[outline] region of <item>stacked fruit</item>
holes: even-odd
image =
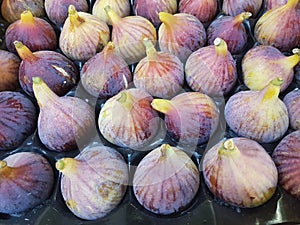
[[[67,206],[77,217],[88,220],[98,219],[107,215],[120,204],[126,193],[127,188],[130,184],[137,201],[152,213],[164,215],[177,214],[189,208],[200,188],[200,174],[202,170],[205,183],[213,195],[235,206],[242,207],[256,207],[268,201],[275,193],[278,183],[289,193],[299,199],[300,194],[300,132],[300,94],[299,90],[300,34],[300,0],[279,1],[193,0],[167,1],[137,0],[131,3],[127,0],[99,0],[95,1],[75,0],[21,1],[3,0],[1,10],[4,20],[8,21],[3,39],[5,46],[0,52],[0,150],[4,152],[0,165],[0,212],[11,214],[26,211],[40,204],[50,196],[55,178],[50,163],[40,154],[26,152],[23,148],[27,143],[33,148],[39,140],[43,150],[60,154],[54,166],[61,172],[61,192]],[[132,178],[124,156],[132,152],[143,155],[146,150],[146,155],[138,164]],[[268,142],[277,146],[269,152],[262,146]],[[199,165],[192,160],[197,157],[196,152],[204,154]],[[40,138],[32,143],[24,140],[36,136]],[[76,152],[76,157],[67,157],[68,152]]]

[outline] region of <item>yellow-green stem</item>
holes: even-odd
[[[237,154],[239,153],[239,149],[236,146],[233,140],[231,139],[227,139],[229,140],[224,141],[221,146],[218,150],[218,153],[221,155],[226,155],[226,156],[230,155]]]
[[[162,144],[160,148],[161,155],[160,156],[160,161],[164,161],[168,158],[174,154],[174,149],[168,144]]]
[[[170,26],[174,25],[176,22],[177,18],[173,15],[169,13],[165,12],[160,12],[159,14],[159,18],[161,22],[165,24],[165,26],[169,27]]]
[[[162,99],[154,99],[151,103],[152,108],[153,108],[158,111],[164,114],[168,114],[174,107],[171,101],[172,100]]]
[[[262,90],[263,96],[263,101],[268,101],[274,99],[278,99],[279,94],[280,92],[280,88],[282,84],[284,81],[280,78],[275,78]]]
[[[7,162],[6,161],[2,161],[1,159],[0,164],[0,169],[6,168],[7,166]]]
[[[215,48],[217,55],[227,55],[228,51],[226,42],[222,39],[220,38],[216,38],[214,41]]]
[[[19,41],[15,41],[13,42],[16,49],[18,53],[18,54],[22,60],[32,62],[38,59],[38,57],[33,54],[35,53],[31,52],[31,51],[27,46],[23,45],[23,43]]]
[[[73,158],[63,158],[59,160],[58,160],[55,165],[56,169],[63,173],[63,174],[67,176],[72,174],[75,173],[76,173],[77,168],[79,164],[79,161]]]
[[[122,19],[111,7],[112,6],[108,5],[104,7],[104,11],[105,11],[109,20],[111,21],[112,25],[113,26],[117,25]]]
[[[235,26],[239,26],[243,21],[249,19],[252,15],[252,13],[250,12],[243,12],[238,15],[234,17],[234,22]]]
[[[292,8],[296,8],[299,3],[299,0],[288,0],[286,4],[287,7]]]
[[[34,18],[32,13],[30,12],[32,11],[26,10],[25,11],[21,13],[21,22],[24,23],[34,23]]]
[[[134,100],[132,96],[129,92],[125,90],[126,91],[123,91],[119,93],[120,95],[120,96],[117,100],[119,103],[123,105],[123,106],[129,110],[133,107],[134,103]]]
[[[79,16],[74,5],[69,5],[68,10],[68,15],[70,22],[70,26],[71,24],[70,28],[73,29],[75,27],[77,27],[84,22],[85,22],[85,20]]]
[[[289,67],[290,68],[294,68],[300,61],[300,49],[296,48],[292,50],[293,53],[294,54],[285,58],[284,59],[284,64],[282,65],[285,65]]]
[[[155,58],[157,54],[157,52],[155,48],[155,47],[150,39],[146,38],[143,41],[143,43],[146,48],[146,52],[148,60],[151,60]]]

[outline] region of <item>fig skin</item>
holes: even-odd
[[[165,12],[160,12],[159,17],[162,22],[159,28],[158,32],[158,36],[159,46],[162,51],[167,51],[175,55],[184,63],[185,63],[190,54],[198,49],[202,47],[206,44],[206,32],[204,27],[202,23],[194,16],[189,14],[183,13],[178,13],[173,15]]]
[[[134,3],[133,8],[135,15],[138,15],[146,18],[151,22],[153,23],[155,27],[158,27],[161,23],[160,19],[159,18],[159,12],[167,12],[171,14],[175,14],[177,11],[177,1],[175,0],[164,1],[162,0],[157,1],[149,0],[135,0]]]
[[[238,74],[237,73],[236,64],[230,52],[228,51],[226,42],[220,38],[216,38],[214,42],[214,46],[212,45],[201,48],[191,54],[186,63],[185,68],[185,74],[186,80],[191,89],[211,96],[220,96],[227,95],[232,89],[236,83]]]
[[[89,8],[87,1],[88,0],[45,0],[45,10],[48,17],[51,21],[59,27],[62,27],[64,23],[68,16],[68,9],[69,5],[74,5],[77,10],[81,12],[88,12]]]
[[[113,43],[109,42],[100,53],[98,53],[86,62],[82,68],[80,75],[82,84],[86,91],[90,94],[96,97],[105,98],[111,97],[115,95],[126,88],[128,84],[132,81],[132,76],[128,66],[124,59],[118,55],[115,51],[115,47]]]
[[[218,37],[222,39],[227,43],[228,49],[231,53],[232,54],[238,54],[242,52],[246,46],[248,39],[248,37],[246,29],[243,23],[243,22],[248,19],[253,15],[249,12],[242,12],[242,13],[236,16],[222,16],[217,18],[211,23],[207,29],[207,37],[208,45],[212,45],[214,41]]]
[[[94,112],[91,106],[83,100],[76,97],[65,96],[61,97],[57,96],[40,77],[33,77],[33,88],[36,99],[40,109],[37,126],[38,126],[38,135],[42,143],[50,150],[59,152],[75,150],[85,144],[91,138],[90,136],[94,130],[94,121],[95,123]]]
[[[19,84],[18,74],[19,72],[19,67],[21,62],[20,58],[16,55],[10,52],[4,50],[0,50],[0,59],[1,63],[0,72],[0,92],[3,91],[13,91],[17,89],[20,85]]]
[[[129,177],[127,164],[121,154],[111,147],[100,146],[88,147],[85,149],[78,155],[74,158],[63,158],[57,161],[56,166],[57,169],[62,172],[61,183],[61,191],[67,206],[73,214],[82,219],[89,220],[95,220],[103,217],[107,215],[119,205],[125,194],[128,183],[128,177]]]
[[[283,101],[287,107],[289,118],[291,128],[295,130],[300,130],[300,89],[295,89],[284,96]]]
[[[28,0],[17,1],[15,0],[3,0],[2,2],[1,9],[1,13],[4,19],[10,23],[12,23],[20,19],[20,14],[26,10],[27,10],[31,11],[34,16],[37,17],[42,17],[46,16],[45,10],[44,7],[44,1],[42,0],[34,0],[36,1]]]
[[[282,187],[290,194],[296,198],[300,200],[300,129],[291,133],[284,137],[276,147],[273,152],[272,156],[277,168],[279,176],[279,182]]]
[[[15,214],[25,212],[43,203],[47,199],[48,199],[53,189],[54,177],[53,171],[51,166],[45,158],[39,154],[31,152],[19,152],[8,156],[0,162],[0,178],[1,182],[0,189],[0,213]]]
[[[187,13],[193,15],[199,19],[203,24],[206,27],[212,22],[217,13],[218,7],[218,1],[216,0],[200,0],[202,1],[196,0],[180,0],[179,3],[179,12],[182,13]]]
[[[218,143],[206,152],[203,158],[201,169],[203,169],[204,180],[209,189],[215,196],[232,205],[244,208],[251,208],[259,206],[267,202],[274,194],[276,190],[278,181],[278,175],[276,167],[272,159],[262,146],[250,139],[244,138],[232,138]]]
[[[62,28],[59,40],[59,46],[62,51],[69,59],[77,61],[85,61],[89,59],[95,55],[102,50],[109,40],[110,36],[110,31],[108,25],[99,18],[91,14],[84,12],[78,12],[73,5],[69,5],[68,10],[68,17],[65,22]]]
[[[22,43],[18,41],[15,41],[14,44],[22,61],[19,68],[19,81],[22,88],[28,95],[33,96],[32,82],[32,78],[36,76],[40,76],[44,79],[47,84],[54,92],[60,96],[64,95],[72,89],[77,83],[79,78],[79,74],[78,70],[73,62],[63,55],[57,52],[45,50],[42,51],[32,52]]]
[[[273,8],[277,8],[278,7],[286,4],[287,2],[287,0],[265,0],[265,6],[264,4],[265,10],[269,10]]]
[[[286,106],[278,97],[280,90],[280,86],[284,80],[278,78],[271,81],[270,84],[260,91],[250,91],[252,90],[238,92],[230,97],[225,106],[225,110],[224,112],[226,121],[230,128],[239,136],[240,136],[252,139],[260,143],[270,143],[275,141],[282,137],[286,132],[289,126],[289,121],[288,112]]]
[[[167,130],[172,138],[180,144],[178,145],[184,145],[195,146],[198,144],[202,144],[208,141],[210,136],[214,133],[217,128],[219,121],[219,114],[218,109],[213,100],[208,96],[204,94],[196,92],[186,92],[176,96],[170,100],[158,99],[154,99],[151,104],[153,108],[165,114],[165,123]]]
[[[143,150],[156,141],[156,137],[161,128],[161,121],[156,111],[152,108],[150,104],[153,99],[146,91],[135,88],[124,90],[107,100],[101,109],[98,119],[99,130],[105,139],[114,144],[121,147],[125,147],[137,150]]]
[[[281,92],[285,90],[290,85],[293,80],[294,74],[294,68],[300,61],[300,49],[293,49],[294,54],[288,57],[286,56],[274,47],[261,45],[253,48],[246,52],[242,60],[242,68],[243,80],[247,87],[252,90],[260,90],[267,86],[269,82],[277,77],[283,78],[283,83],[281,86]]]
[[[33,133],[36,127],[37,118],[37,114],[35,106],[27,96],[19,92],[7,91],[2,91],[0,94],[0,150],[8,150],[16,148],[20,146],[24,142],[27,137]]]
[[[231,16],[235,16],[243,12],[248,12],[252,13],[253,17],[256,17],[260,10],[262,6],[263,0],[256,0],[252,1],[244,0],[223,0],[222,9],[222,11],[226,14]]]
[[[15,41],[19,41],[28,47],[31,51],[50,50],[55,50],[57,46],[57,39],[56,34],[52,26],[45,20],[37,17],[33,17],[32,13],[27,10],[21,13],[21,19],[16,21],[8,26],[5,35],[5,40],[7,49],[11,52],[17,53],[14,43]]]
[[[156,51],[155,47],[151,41],[147,39],[144,39],[144,44],[146,47],[146,52],[147,56],[140,61],[135,68],[133,78],[134,76],[134,83],[135,87],[146,90],[150,95],[161,98],[171,98],[183,90],[184,78],[184,70],[182,62],[174,55],[168,52]]]
[[[199,171],[194,163],[185,152],[167,144],[163,144],[146,155],[139,164],[135,172],[133,180],[133,191],[139,203],[145,208],[153,213],[161,215],[168,215],[180,212],[188,207],[188,206],[194,198],[199,188],[200,180]]]

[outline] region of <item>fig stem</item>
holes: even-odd
[[[239,149],[236,146],[233,140],[231,139],[227,139],[229,140],[225,140],[222,144],[218,151],[220,155],[230,155],[234,154],[239,153]]]
[[[286,4],[286,6],[292,8],[296,8],[299,3],[299,0],[288,0]]]
[[[239,26],[242,22],[248,19],[252,16],[252,13],[250,12],[243,12],[234,17],[234,20],[235,26]]]
[[[159,14],[159,18],[161,22],[165,24],[167,26],[171,26],[175,24],[176,22],[176,17],[173,15],[169,13],[165,12],[160,12]]]
[[[220,55],[226,55],[228,51],[227,47],[227,43],[222,39],[220,38],[216,38],[214,41],[215,49],[217,54]]]
[[[130,95],[127,91],[123,91],[119,93],[120,95],[120,96],[117,100],[118,102],[128,109],[131,109],[132,105],[133,107],[133,102],[134,102],[132,98],[131,93]]]
[[[168,144],[162,144],[160,149],[161,155],[160,159],[162,160],[166,160],[165,159],[170,157],[173,153],[174,155],[174,151],[172,147]]]
[[[32,13],[30,12],[32,11],[26,10],[25,11],[21,13],[21,22],[24,23],[34,23],[34,18]]]
[[[69,5],[68,10],[68,16],[70,21],[71,29],[74,29],[74,26],[78,27],[79,25],[85,21],[84,19],[79,16],[74,5]]]
[[[78,166],[79,161],[73,158],[63,158],[59,160],[55,163],[55,165],[56,169],[61,172],[65,175],[69,175],[75,172],[76,170],[77,164]]]
[[[39,107],[41,108],[45,105],[49,104],[49,100],[52,101],[56,102],[59,97],[54,93],[42,79],[43,78],[38,77],[34,77],[32,78],[33,86],[33,91],[38,103]]]
[[[158,111],[164,114],[168,114],[172,108],[174,108],[173,104],[172,104],[171,100],[163,99],[156,99],[152,100],[151,104],[152,108],[153,108]]]
[[[35,56],[27,46],[23,45],[23,43],[19,41],[15,41],[13,42],[16,49],[21,59],[25,61],[26,60],[30,62],[33,62],[37,60],[38,58],[39,57]]]
[[[263,94],[263,101],[267,100],[276,99],[278,98],[280,91],[280,86],[282,85],[283,81],[283,79],[279,78],[275,78],[262,90]]]
[[[104,7],[104,10],[107,15],[108,18],[111,22],[113,26],[117,24],[118,24],[119,21],[123,19],[112,9],[110,5],[108,5]]]
[[[285,63],[284,64],[289,66],[290,68],[294,68],[300,61],[300,49],[296,48],[292,50],[293,54],[294,55],[289,56],[284,58]]]
[[[146,48],[146,52],[148,60],[154,59],[157,54],[157,52],[155,48],[155,47],[150,39],[146,38],[143,41],[143,43]]]
[[[6,168],[7,166],[7,162],[2,160],[0,162],[0,169]]]

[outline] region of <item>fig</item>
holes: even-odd
[[[111,97],[127,87],[127,84],[132,81],[132,76],[128,66],[124,59],[118,55],[115,51],[115,45],[111,42],[109,42],[100,53],[98,53],[86,62],[82,68],[80,76],[81,76],[81,81],[83,86],[87,92],[96,97],[105,98]]]
[[[202,165],[204,180],[210,191],[218,198],[232,205],[244,208],[251,208],[259,206],[267,202],[274,194],[276,190],[278,181],[278,175],[276,167],[271,157],[260,144],[253,140],[245,138],[232,138],[218,143],[207,151],[203,157]]]
[[[125,17],[130,15],[130,10],[131,10],[130,6],[130,2],[127,0],[96,0],[93,6],[92,10],[92,14],[100,18],[109,25],[112,25],[111,21],[109,20],[108,16],[104,10],[105,6],[109,5],[120,17]]]
[[[277,168],[279,176],[279,182],[282,187],[290,194],[300,200],[300,142],[300,129],[291,133],[284,137],[276,147],[273,152],[272,156]]]
[[[57,94],[61,96],[64,95],[72,89],[77,83],[79,77],[78,70],[73,62],[67,58],[63,55],[57,52],[45,50],[35,52],[31,52],[29,48],[19,41],[15,41],[14,44],[18,53],[22,60],[20,64],[19,71],[19,81],[22,88],[27,94],[33,96],[32,81],[32,77],[41,76],[45,81],[50,88]]]
[[[137,150],[142,150],[149,147],[153,143],[157,141],[156,138],[160,130],[161,122],[157,112],[152,108],[150,104],[153,99],[152,96],[145,91],[137,88],[131,88],[133,89],[124,90],[107,100],[101,109],[99,114],[98,121],[99,129],[104,138],[110,142],[118,146],[131,148]]]
[[[202,23],[194,16],[190,14],[182,13],[178,13],[173,15],[169,13],[165,12],[159,12],[159,19],[161,20],[162,24],[159,26],[158,35],[159,46],[162,51],[167,51],[175,55],[184,63],[185,63],[190,54],[206,44],[206,32],[204,27]]]
[[[300,11],[299,0],[288,0],[286,4],[269,10],[262,15],[258,20],[255,25],[254,30],[254,36],[258,42],[264,45],[270,45],[277,48],[281,51],[289,51],[300,46],[300,22]]]
[[[19,68],[21,61],[19,57],[12,53],[4,50],[0,50],[0,60],[1,64],[0,71],[0,92],[3,91],[12,91],[16,90],[19,86],[19,80],[18,78]]]
[[[145,18],[140,16],[132,16],[120,17],[108,4],[104,9],[112,25],[112,31],[111,38],[116,47],[116,52],[122,56],[128,64],[132,64],[137,62],[141,60],[145,55],[145,48],[143,44],[143,39],[146,38],[154,42],[157,38],[155,28],[151,22]]]
[[[135,172],[133,180],[133,188],[134,194],[140,204],[150,212],[161,215],[168,215],[180,212],[188,207],[196,195],[200,185],[199,172],[196,166],[189,156],[183,151],[175,147],[173,147],[167,144],[163,144],[146,155],[138,165]]]
[[[161,24],[161,22],[158,15],[159,12],[167,12],[171,14],[175,14],[177,11],[177,1],[175,0],[163,1],[165,0],[159,0],[155,1],[151,0],[135,0],[134,3],[133,8],[135,15],[138,15],[146,18],[151,22],[157,27]]]
[[[228,15],[232,16],[236,16],[244,12],[249,12],[254,16],[252,17],[256,17],[262,7],[263,1],[264,0],[256,0],[252,1],[244,0],[223,0],[222,9],[223,12]]]
[[[289,118],[291,128],[295,130],[300,130],[300,89],[295,89],[284,96],[283,101],[287,107]]]
[[[140,61],[135,68],[134,73],[134,85],[138,88],[146,90],[150,95],[162,98],[170,98],[174,96],[181,91],[182,91],[184,82],[184,70],[182,62],[174,55],[168,52],[157,51],[154,46],[152,42],[148,39],[144,39],[144,44],[146,48],[146,52],[147,56]]]
[[[245,26],[243,22],[251,17],[253,15],[249,12],[243,12],[235,16],[222,16],[217,18],[211,23],[207,29],[207,33],[208,43],[210,45],[212,45],[215,39],[219,37],[220,38],[221,38],[227,43],[228,49],[231,53],[232,54],[238,54],[242,52],[245,48],[248,40],[247,35],[248,37],[247,32]]]
[[[265,0],[265,4],[264,6],[266,10],[269,10],[273,8],[277,8],[278,7],[286,4],[287,2],[287,0]]]
[[[73,5],[78,11],[83,12],[88,12],[89,8],[89,6],[87,0],[45,0],[45,10],[48,17],[51,21],[52,22],[59,27],[62,27],[65,21],[68,17],[68,9],[69,5]]]
[[[1,13],[4,19],[10,23],[14,22],[20,19],[20,18],[21,13],[27,10],[31,11],[34,16],[37,17],[43,17],[46,15],[44,7],[44,1],[42,0],[34,0],[36,1],[28,0],[17,1],[15,0],[3,0],[1,6]]]
[[[50,50],[55,50],[57,46],[57,41],[56,34],[53,28],[46,20],[36,17],[34,17],[30,11],[27,10],[21,13],[21,19],[16,21],[8,26],[5,35],[5,40],[7,49],[11,52],[17,53],[14,45],[14,41],[19,41],[28,47],[31,51]]]
[[[25,212],[43,203],[51,194],[54,182],[54,176],[52,168],[48,161],[40,154],[31,152],[18,152],[10,155],[0,161],[0,178],[1,182],[0,189],[0,212],[7,214],[15,214]]]
[[[210,96],[220,96],[227,95],[234,86],[236,82],[237,78],[237,73],[236,64],[230,52],[228,51],[226,42],[220,38],[216,38],[213,45],[207,46],[199,49],[190,55],[186,63],[185,68],[185,74],[187,83],[192,90],[204,93]]]
[[[275,141],[282,137],[288,129],[289,123],[288,111],[285,105],[278,97],[280,90],[280,86],[283,82],[281,78],[276,78],[269,83],[264,89],[257,91],[253,91],[249,90],[245,91],[241,91],[231,96],[225,106],[225,110],[224,112],[226,121],[230,128],[239,136],[249,138],[261,143],[270,143]]]
[[[208,26],[213,20],[217,13],[218,7],[218,1],[216,0],[180,0],[179,3],[179,12],[182,13],[186,13],[191,14],[198,18],[202,23],[204,26]]]
[[[65,22],[62,28],[59,40],[59,46],[65,55],[72,60],[85,61],[89,59],[93,56],[98,52],[102,50],[109,40],[110,34],[109,27],[99,18],[91,14],[84,12],[77,12],[77,11],[74,5],[69,5],[68,10],[68,17]]]
[[[284,82],[281,86],[281,92],[285,90],[291,83],[293,79],[294,75],[294,68],[300,61],[300,49],[294,49],[293,52],[294,54],[290,56],[286,56],[274,47],[261,45],[253,48],[248,51],[244,56],[242,62],[242,68],[243,78],[244,82],[249,89],[254,90],[260,90],[264,88],[271,80],[277,77],[282,78]]]
[[[170,100],[162,99],[154,99],[151,104],[154,109],[160,112],[165,114],[165,123],[167,130],[172,138],[176,141],[181,145],[186,145],[195,146],[198,144],[202,144],[208,141],[210,136],[215,132],[219,122],[219,114],[218,109],[216,105],[212,99],[208,96],[204,94],[196,92],[186,92],[176,96]]]
[[[128,183],[128,169],[125,161],[121,154],[112,148],[98,145],[99,146],[87,147],[74,158],[65,158],[59,159],[56,163],[56,168],[62,173],[60,186],[63,198],[67,206],[73,214],[82,219],[89,220],[93,220],[101,218],[107,215],[115,208],[119,205],[125,194]]]
[[[32,134],[36,127],[37,118],[37,114],[35,106],[27,96],[19,92],[11,91],[1,91],[0,94],[0,150],[6,150],[13,149],[20,146],[25,140],[27,138]]]
[[[57,96],[40,77],[33,77],[33,91],[40,109],[38,120],[38,135],[41,141],[48,149],[59,152],[72,150],[76,149],[88,141],[94,128],[94,112],[91,106],[83,100],[76,97],[65,96],[61,97]]]

